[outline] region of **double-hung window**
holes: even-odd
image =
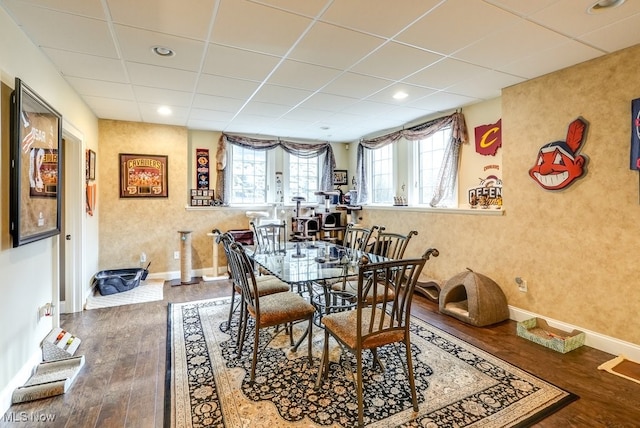
[[[417,190],[416,188],[415,203],[421,205],[430,205],[431,202],[438,189],[439,182],[442,171],[445,153],[450,138],[451,132],[451,128],[444,128],[425,139],[415,142],[413,153],[414,162],[413,169]],[[448,192],[442,200],[436,205],[443,207],[454,207],[457,205],[455,192]]]
[[[395,192],[394,154],[394,144],[387,144],[386,146],[368,151],[368,162],[370,203],[377,204],[384,204],[393,203],[393,199]]]
[[[290,154],[287,156],[289,164],[285,175],[285,182],[289,184],[287,194],[289,200],[296,196],[302,196],[308,201],[314,201],[319,198],[313,193],[321,189],[320,183],[321,157],[318,156],[309,158],[300,157]]]
[[[262,204],[267,203],[268,182],[267,177],[269,171],[267,161],[267,151],[259,151],[235,145],[230,145],[231,149],[231,167],[232,175],[230,178],[232,181],[230,202],[233,204]]]

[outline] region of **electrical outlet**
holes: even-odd
[[[528,285],[527,280],[524,279],[520,277],[516,277],[515,280],[516,284],[517,283],[519,291],[521,292],[525,292],[525,294],[528,290]]]
[[[178,251],[174,251],[174,259],[178,260],[180,257],[180,252]]]

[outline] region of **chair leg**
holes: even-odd
[[[410,340],[408,336],[405,342],[406,354],[407,365],[408,371],[408,375],[411,392],[413,407],[413,409],[416,413],[418,410],[418,404],[413,369],[411,349]]]
[[[363,406],[364,406],[363,389],[363,379],[362,356],[362,350],[358,350],[356,353],[356,362],[357,366],[356,371],[357,371],[356,380],[356,389],[358,405],[358,427],[364,427],[363,415],[364,411]]]
[[[239,328],[239,331],[236,344],[237,356],[240,357],[242,353],[242,349],[244,344],[246,329],[248,322],[248,312],[245,307],[244,301],[242,301],[241,306],[241,312],[240,316],[241,320],[241,324]]]
[[[228,331],[230,330],[232,317],[234,311],[235,295],[236,293],[235,288],[232,284],[232,291],[231,302],[228,319],[227,327],[224,331]]]
[[[318,388],[322,385],[324,376],[325,380],[328,376],[328,347],[329,333],[325,328],[324,338],[323,351],[319,367],[318,374],[315,387]]]
[[[313,367],[312,346],[312,340],[313,334],[312,330],[313,326],[313,315],[309,318],[308,327],[308,361],[309,367]]]
[[[254,343],[253,356],[251,372],[251,376],[250,380],[251,384],[253,384],[255,380],[255,375],[256,371],[259,343],[259,331],[258,322],[256,319],[256,325],[254,331]]]

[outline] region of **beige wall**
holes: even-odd
[[[639,184],[638,172],[629,171],[630,105],[632,99],[640,97],[640,79],[636,76],[640,50],[638,46],[506,89],[502,95],[504,188],[504,216],[490,216],[451,214],[366,209],[362,212],[367,222],[386,225],[388,229],[407,230],[409,226],[419,231],[418,242],[410,248],[415,255],[430,245],[441,251],[440,257],[429,262],[426,269],[437,278],[446,279],[468,267],[492,278],[504,289],[510,305],[629,342],[640,344],[640,331],[633,327],[640,299],[637,277],[637,232],[640,222]],[[534,165],[539,148],[550,142],[565,139],[569,123],[581,115],[591,124],[581,152],[590,158],[587,175],[565,190],[558,192],[545,191],[528,176],[528,170]],[[529,293],[519,293],[514,280],[517,275],[528,280]]]
[[[9,155],[9,101],[15,77],[19,77],[63,115],[65,129],[71,126],[81,135],[85,147],[97,150],[98,123],[92,112],[64,80],[60,74],[13,22],[4,10],[0,8],[0,134],[1,138],[0,166],[0,270],[2,277],[0,284],[0,320],[5,328],[0,330],[0,415],[8,407],[13,389],[26,381],[32,369],[42,358],[40,343],[57,322],[59,314],[58,274],[60,270],[59,236],[45,239],[16,248],[12,247],[9,226],[9,184],[10,180]],[[92,245],[98,241],[96,217],[89,218],[83,214],[84,205],[78,206],[74,218],[82,222],[84,234],[83,241],[84,264],[78,267],[87,286],[97,263],[97,245]],[[37,319],[38,308],[47,302],[53,302],[55,306],[54,316]]]

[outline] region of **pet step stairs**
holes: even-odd
[[[12,403],[15,404],[60,395],[67,392],[71,386],[80,370],[84,366],[85,362],[84,355],[65,359],[40,363],[36,368],[34,373],[24,386],[15,389],[12,396]]]

